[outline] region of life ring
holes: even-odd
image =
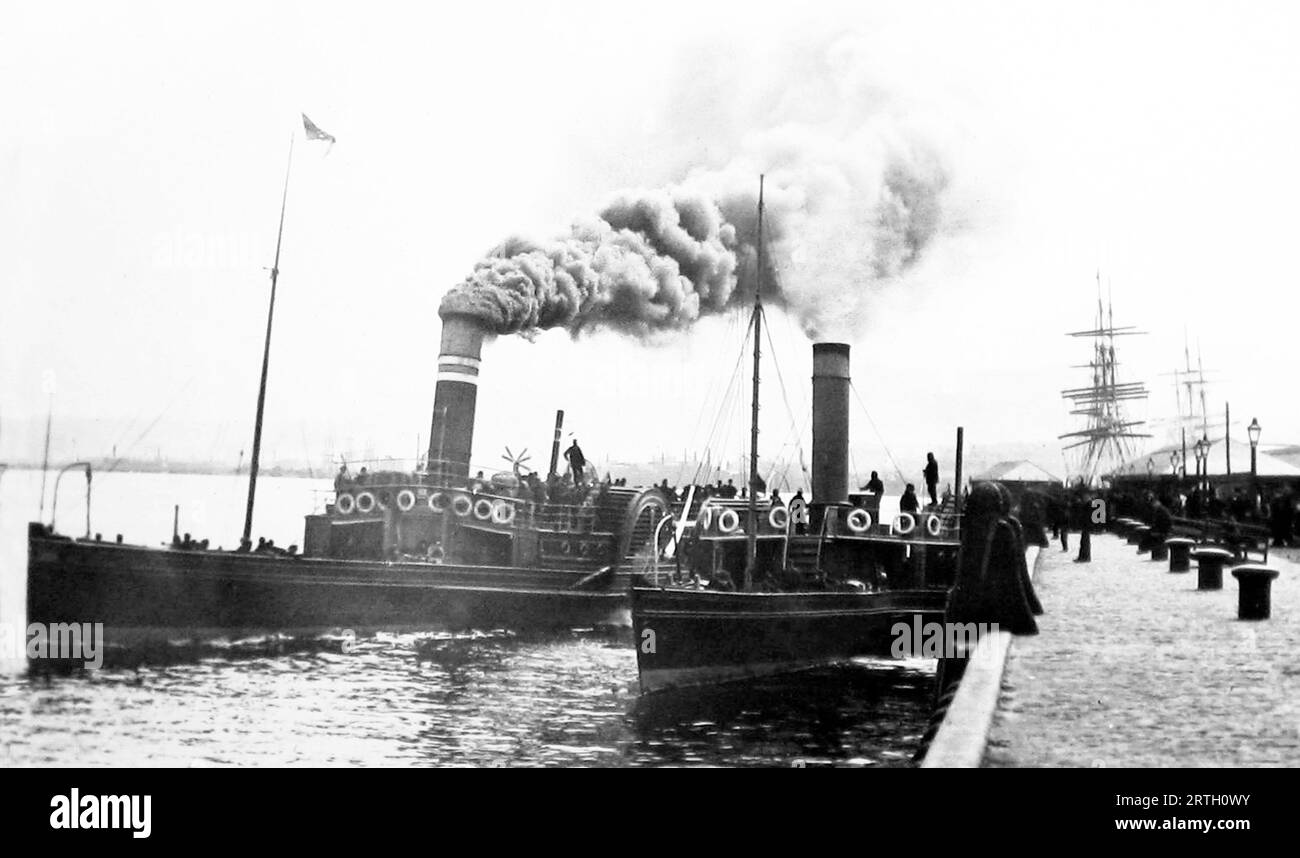
[[[441,545],[434,544],[429,547],[426,552],[427,559],[436,564],[441,564],[445,556]]]
[[[340,493],[336,499],[335,508],[338,513],[342,515],[348,515],[352,513],[356,506],[353,496],[349,493]]]
[[[893,523],[893,530],[897,533],[903,535],[907,535],[913,532],[916,527],[916,519],[912,514],[905,512],[901,512],[895,519]]]
[[[486,521],[491,519],[493,514],[493,506],[492,502],[486,498],[480,498],[473,504],[473,512],[475,517],[481,520]]]
[[[711,526],[713,522],[713,509],[710,507],[705,507],[699,514],[697,518],[697,529],[701,531],[707,531]]]
[[[469,516],[473,508],[473,502],[469,495],[458,493],[454,495],[451,506],[456,515],[463,517]]]
[[[386,510],[389,508],[391,501],[391,494],[387,491],[381,491],[378,496],[377,500],[378,506],[381,510]]]
[[[590,544],[586,541],[580,541],[578,545],[578,554],[582,557],[587,557],[590,550]]]
[[[863,533],[870,529],[873,522],[870,513],[864,509],[856,508],[849,512],[845,519],[845,523],[849,530],[855,533]]]
[[[396,499],[398,509],[403,512],[407,512],[413,509],[416,500],[415,495],[410,489],[403,489],[398,492]]]
[[[566,554],[571,554],[572,548],[570,541],[566,540],[561,543],[561,553]]]
[[[718,527],[720,531],[725,534],[729,534],[735,532],[740,526],[739,515],[733,510],[728,508],[722,510],[718,517]]]
[[[775,529],[784,531],[788,527],[789,521],[789,514],[787,508],[782,506],[777,506],[770,510],[768,518],[769,524]]]
[[[374,510],[376,502],[374,495],[368,491],[362,491],[356,497],[356,510],[362,514],[368,514]]]
[[[511,504],[505,501],[499,501],[493,506],[491,518],[494,523],[500,525],[510,525],[514,520],[516,513],[515,507]]]
[[[932,514],[926,517],[925,524],[926,531],[930,536],[935,537],[939,536],[941,529],[941,523],[938,516]]]
[[[447,496],[442,492],[434,492],[429,495],[427,502],[429,509],[436,513],[443,513],[447,508]]]

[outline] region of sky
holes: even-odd
[[[1292,334],[1300,307],[1293,260],[1300,194],[1300,8],[1287,3],[814,3],[415,3],[21,4],[8,12],[0,48],[0,462],[37,458],[52,405],[52,457],[131,455],[237,461],[250,444],[271,266],[291,138],[293,142],[263,446],[269,460],[416,455],[428,442],[442,294],[465,278],[485,252],[510,235],[554,237],[625,188],[666,188],[712,170],[761,169],[772,135],[839,141],[838,154],[871,169],[874,135],[900,135],[933,153],[946,178],[937,230],[913,264],[883,280],[861,271],[851,232],[791,259],[782,275],[822,289],[854,358],[854,469],[920,471],[927,449],[948,460],[959,424],[970,448],[1040,447],[1049,466],[1072,423],[1059,389],[1083,384],[1087,345],[1063,334],[1092,326],[1100,278],[1117,320],[1148,333],[1120,341],[1121,373],[1152,391],[1134,416],[1160,421],[1175,414],[1173,372],[1189,342],[1211,373],[1210,410],[1231,401],[1234,435],[1257,416],[1267,442],[1300,442]],[[474,461],[493,468],[506,445],[544,457],[556,408],[596,462],[704,455],[733,462],[743,453],[748,401],[728,387],[746,319],[732,312],[647,343],[609,332],[495,338],[485,347]],[[799,321],[774,308],[768,312],[777,367],[765,371],[761,451],[770,463],[807,456],[810,343]],[[338,139],[334,146],[303,140],[300,112]]]

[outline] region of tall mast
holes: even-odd
[[[291,134],[288,159],[285,178],[274,262],[270,272],[271,284],[264,350],[257,403],[252,451],[249,476],[249,488],[242,542],[245,546],[250,544],[253,518],[256,484],[259,468],[259,461],[272,329],[281,245],[294,140]]]
[[[746,556],[743,584],[744,591],[751,591],[756,561],[757,537],[757,514],[758,468],[759,402],[762,308],[761,293],[764,258],[763,216],[764,208],[764,176],[760,174],[760,191],[758,205],[757,266],[753,314],[752,318],[754,337],[749,481],[750,489],[748,494]]]

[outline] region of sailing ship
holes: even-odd
[[[1085,428],[1060,435],[1058,439],[1067,441],[1062,453],[1073,452],[1077,458],[1074,473],[1087,484],[1094,484],[1099,478],[1109,476],[1135,454],[1134,440],[1152,437],[1143,431],[1144,421],[1128,419],[1124,403],[1147,400],[1148,393],[1143,382],[1119,381],[1115,343],[1116,337],[1144,335],[1133,326],[1115,326],[1113,304],[1108,301],[1104,309],[1100,292],[1100,272],[1098,272],[1098,293],[1096,319],[1092,329],[1070,332],[1066,336],[1091,340],[1092,356],[1088,362],[1073,368],[1089,370],[1090,382],[1087,386],[1061,390],[1061,396],[1072,403],[1071,415],[1085,417]]]
[[[750,434],[749,489],[744,500],[687,497],[682,505],[658,525],[632,593],[632,619],[642,693],[763,676],[828,665],[857,656],[889,656],[896,624],[942,619],[960,548],[960,502],[955,494],[941,504],[881,521],[878,496],[848,494],[850,360],[847,343],[814,343],[811,496],[806,504],[784,505],[759,496],[758,435],[764,260],[762,183],[760,179],[755,297],[749,325],[753,333],[753,381]],[[962,479],[958,441],[957,486]]]

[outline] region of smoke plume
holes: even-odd
[[[642,339],[687,328],[701,318],[753,300],[757,267],[757,198],[760,173],[765,174],[765,270],[761,279],[765,303],[786,307],[811,337],[842,332],[860,322],[873,291],[902,279],[920,260],[941,229],[947,173],[933,147],[891,117],[881,112],[846,124],[791,121],[747,137],[731,163],[716,169],[696,169],[668,188],[620,191],[592,216],[578,220],[562,236],[540,241],[513,236],[494,248],[443,299],[439,315],[473,315],[495,334],[532,333],[562,327],[574,335],[607,328]]]

